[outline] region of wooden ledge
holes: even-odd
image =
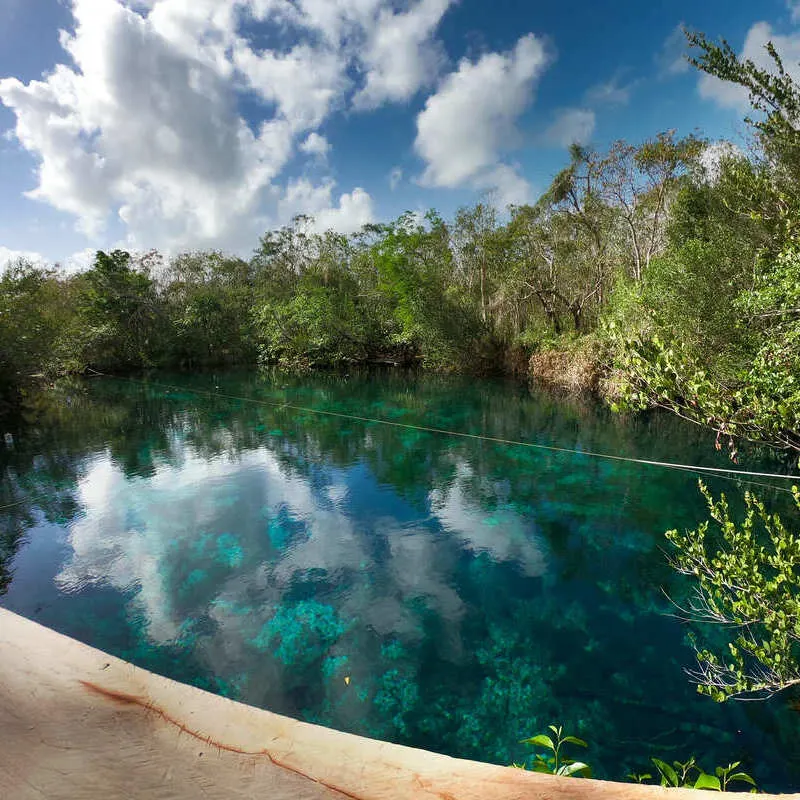
[[[386,800],[390,798],[435,798],[439,800],[665,800],[709,800],[709,793],[570,778],[559,778],[459,759],[334,731],[247,706],[150,673],[0,608],[0,797],[16,800],[55,798],[111,800],[132,798],[174,800],[257,798],[261,800],[290,800],[310,798],[355,798],[359,800]]]

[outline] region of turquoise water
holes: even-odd
[[[0,518],[0,604],[153,671],[281,713],[364,735],[503,764],[522,760],[528,751],[517,742],[555,722],[591,742],[582,755],[602,778],[648,771],[650,756],[671,760],[696,755],[706,768],[740,759],[764,789],[800,789],[799,718],[782,696],[767,703],[715,703],[698,695],[683,671],[694,662],[685,627],[665,593],[680,603],[690,587],[666,565],[664,530],[692,526],[705,515],[694,474],[473,440],[259,404],[268,401],[631,457],[727,466],[708,433],[664,414],[623,420],[592,404],[560,399],[511,383],[389,373],[295,377],[227,373],[223,375],[158,375],[144,383],[105,378],[69,384],[40,399],[38,414],[0,447],[2,486]],[[737,484],[712,478],[712,489],[740,494]],[[764,492],[767,501],[780,507],[780,495]]]

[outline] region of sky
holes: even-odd
[[[738,52],[763,62],[765,41],[774,41],[790,70],[800,74],[800,0],[490,0],[0,0],[0,265],[19,255],[75,267],[87,263],[96,249],[163,250],[217,248],[247,256],[265,231],[288,223],[298,213],[313,215],[316,228],[352,232],[366,223],[433,208],[450,217],[459,207],[488,198],[500,208],[535,200],[566,161],[568,144],[575,141],[601,148],[622,137],[635,143],[667,129],[741,142],[748,99],[741,90],[699,73],[686,62],[682,26],[728,40]]]

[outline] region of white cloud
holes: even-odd
[[[29,262],[33,264],[41,264],[45,263],[44,257],[37,252],[16,250],[0,245],[0,275],[16,262],[21,261]]]
[[[325,160],[331,149],[330,143],[325,137],[315,132],[311,132],[300,146],[300,150],[308,155],[313,156],[321,160]]]
[[[333,196],[334,182],[329,181],[317,186],[304,178],[290,181],[279,207],[282,221],[287,222],[297,214],[306,214],[314,218],[314,230],[321,232],[331,229],[344,233],[350,233],[358,230],[364,225],[375,220],[372,198],[366,191],[359,187],[340,196],[337,205],[333,205]]]
[[[255,135],[237,114],[227,84],[206,64],[183,57],[155,28],[153,23],[112,0],[75,0],[73,8],[76,25],[75,35],[63,35],[62,40],[76,67],[59,66],[49,78],[24,85],[16,79],[0,80],[0,99],[17,114],[16,135],[25,148],[40,157],[39,185],[30,195],[77,216],[86,230],[97,234],[112,208],[135,235],[147,233],[159,242],[214,239],[226,233],[225,228],[238,216],[252,212],[262,188],[278,175],[291,154],[291,135],[285,120],[270,120]]]
[[[347,64],[339,53],[315,48],[305,44],[296,46],[286,54],[279,54],[269,51],[257,56],[245,43],[240,42],[234,50],[234,60],[237,67],[245,76],[250,86],[265,100],[276,104],[279,112],[290,124],[293,130],[302,131],[318,127],[330,113],[338,99],[342,98],[349,84],[345,73]]]
[[[567,147],[574,143],[585,144],[590,140],[595,128],[596,118],[594,111],[588,109],[574,108],[566,108],[556,112],[554,120],[547,129],[544,136],[545,141],[558,146]]]
[[[403,179],[403,170],[399,166],[392,169],[389,175],[389,182],[390,190],[394,191]]]
[[[333,113],[356,103],[360,109],[407,99],[434,78],[442,60],[433,34],[452,0],[418,0],[400,10],[390,0],[72,0],[73,28],[60,37],[68,58],[44,78],[25,84],[13,77],[0,80],[0,101],[16,115],[15,137],[37,160],[37,184],[29,195],[77,218],[78,227],[102,247],[106,223],[114,216],[125,225],[125,246],[173,248],[210,245],[248,250],[260,229],[279,220],[281,207],[292,203],[285,171],[297,149],[322,160],[330,147],[316,129]],[[321,218],[347,224],[371,215],[372,200],[363,189],[354,189],[329,207],[311,209]],[[238,104],[243,92],[252,92],[263,102],[263,122],[252,126],[242,117]],[[254,25],[262,25],[272,41],[295,41],[291,48],[259,49],[251,36]],[[329,179],[316,187],[313,197],[332,197]]]
[[[434,94],[429,97],[417,120],[416,151],[427,164],[420,183],[428,186],[452,188],[467,185],[479,188],[502,190],[513,183],[514,196],[517,202],[523,181],[512,168],[502,162],[502,153],[514,145],[519,136],[516,127],[517,118],[532,104],[536,83],[549,62],[545,46],[532,33],[521,38],[513,50],[507,53],[488,53],[475,62],[463,59],[456,71],[446,76]]]
[[[203,0],[146,0],[148,2],[126,3],[130,6],[149,9],[148,19],[157,33],[172,44],[185,57],[202,62],[218,71],[222,76],[229,76],[233,69],[226,52],[235,39],[238,7],[245,4],[237,1]]]
[[[621,84],[618,76],[607,81],[596,84],[589,89],[586,93],[585,100],[588,105],[624,106],[629,103],[634,84]]]
[[[72,274],[88,270],[93,265],[97,250],[93,248],[88,248],[74,253],[66,258],[60,265],[61,271],[67,274]]]
[[[790,13],[790,16],[793,22],[800,22],[800,0],[786,0],[786,4],[787,8]]]
[[[495,206],[500,208],[510,205],[522,205],[531,201],[532,191],[531,187],[527,180],[521,176],[516,168],[506,164],[501,163],[475,179],[474,186],[488,195]]]
[[[372,109],[388,101],[407,101],[422,87],[431,84],[435,79],[444,60],[441,46],[433,38],[433,34],[453,0],[420,0],[406,12],[398,13],[390,8],[382,8],[368,36],[366,46],[359,56],[366,73],[366,85],[355,96],[354,103],[357,108]]]
[[[800,33],[785,36],[775,34],[768,23],[762,21],[754,24],[748,32],[739,58],[752,60],[757,66],[773,71],[774,65],[764,46],[770,41],[774,44],[783,61],[786,70],[796,81],[800,79]],[[704,73],[699,80],[699,92],[703,98],[711,100],[720,106],[743,111],[749,108],[748,92],[745,88]]]
[[[687,41],[684,31],[684,24],[680,22],[672,31],[666,39],[656,57],[656,62],[662,77],[672,76],[688,72],[691,66],[686,58],[687,52]]]

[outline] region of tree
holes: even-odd
[[[19,406],[24,388],[29,385],[34,373],[54,369],[53,356],[56,341],[62,328],[68,324],[70,295],[54,271],[35,266],[23,260],[18,260],[7,268],[0,278],[0,413]]]
[[[77,330],[71,332],[77,346],[76,357],[86,366],[98,369],[126,370],[155,365],[156,352],[164,338],[158,334],[158,325],[164,321],[154,282],[148,273],[146,261],[139,269],[134,269],[131,256],[128,252],[116,250],[108,254],[98,250],[92,268],[80,278],[79,286]]]
[[[754,160],[731,156],[724,158],[716,179],[685,183],[674,206],[667,253],[654,262],[644,282],[636,325],[630,326],[620,319],[610,329],[622,404],[639,409],[658,404],[718,431],[721,436],[744,438],[800,453],[800,393],[796,384],[800,358],[800,315],[795,288],[800,260],[800,244],[795,219],[800,208],[795,183],[784,180],[794,171],[795,144],[800,140],[793,117],[800,91],[785,71],[772,45],[767,48],[775,60],[777,77],[747,61],[740,62],[727,44],[716,47],[694,33],[689,40],[704,53],[693,62],[717,77],[735,81],[750,91],[756,111],[768,111],[766,119],[754,122],[764,156]]]
[[[418,353],[427,365],[450,369],[461,367],[469,363],[478,368],[487,355],[483,350],[485,329],[481,320],[481,308],[462,293],[456,279],[450,229],[438,214],[429,211],[423,224],[410,213],[405,214],[392,224],[382,227],[379,239],[371,246],[370,255],[379,277],[379,290],[386,298],[396,327],[392,337],[393,344]]]
[[[613,243],[617,232],[616,213],[603,197],[600,184],[603,168],[601,159],[593,152],[575,145],[571,149],[571,164],[556,176],[548,190],[535,206],[524,206],[513,209],[509,228],[517,263],[517,277],[539,302],[544,313],[558,335],[569,325],[580,334],[590,328],[609,288],[615,262]]]
[[[630,274],[634,281],[641,281],[653,258],[663,250],[665,243],[666,222],[671,203],[685,175],[692,169],[706,144],[692,135],[676,141],[674,130],[660,134],[637,147],[622,141],[615,142],[600,163],[600,192],[609,204],[614,206],[624,224],[631,258]]]
[[[751,106],[757,117],[746,119],[755,130],[765,167],[756,174],[758,181],[747,189],[754,189],[761,201],[755,209],[764,223],[769,223],[774,236],[781,238],[773,252],[779,251],[787,240],[795,237],[800,230],[797,213],[800,208],[800,87],[784,66],[782,59],[772,41],[766,44],[765,49],[772,63],[770,68],[760,67],[750,59],[740,59],[728,42],[723,39],[720,44],[711,43],[702,33],[687,32],[687,38],[695,53],[689,60],[700,70],[724,81],[736,84],[748,92]]]
[[[252,363],[255,359],[255,339],[252,306],[254,285],[253,270],[247,262],[214,251],[185,253],[172,260],[165,276],[162,293],[171,325],[170,346],[170,359],[184,365],[200,365]]]

